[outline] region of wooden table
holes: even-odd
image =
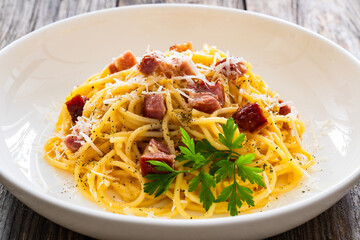
[[[247,10],[267,14],[295,23],[320,34],[340,45],[356,57],[360,59],[360,0],[244,0],[240,1],[202,0],[165,0],[161,1],[149,0],[49,0],[0,0],[0,49],[28,33],[50,23],[86,12],[113,7],[119,7],[127,5],[164,2],[171,3],[195,3],[222,6]],[[294,229],[269,239],[360,239],[360,184],[357,184],[347,195],[331,208],[314,219]],[[44,218],[25,206],[19,201],[0,184],[0,239],[91,239],[87,237],[62,227]]]

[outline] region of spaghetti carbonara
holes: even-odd
[[[67,96],[55,128],[55,134],[44,144],[45,158],[50,164],[72,173],[78,189],[85,197],[111,212],[128,215],[162,217],[180,217],[190,219],[205,218],[228,213],[228,200],[213,202],[206,212],[202,204],[200,187],[189,192],[189,182],[199,175],[199,170],[180,172],[190,167],[176,159],[180,152],[178,146],[184,146],[180,126],[194,141],[206,139],[217,152],[225,149],[218,136],[224,133],[222,127],[231,117],[236,123],[235,137],[244,134],[243,147],[235,150],[239,156],[251,153],[254,159],[245,166],[262,169],[258,174],[262,178],[263,186],[247,180],[241,181],[240,176],[235,174],[213,187],[210,193],[216,198],[235,178],[241,186],[249,189],[254,203],[250,205],[245,202],[237,210],[244,213],[263,208],[270,201],[280,194],[288,191],[297,186],[307,168],[313,164],[313,158],[302,146],[301,141],[305,128],[294,107],[268,88],[265,82],[251,71],[251,65],[242,58],[232,56],[206,44],[201,51],[195,51],[190,43],[174,45],[165,53],[155,50],[149,51],[141,57],[135,57],[131,51],[127,51],[117,58],[100,72],[92,76],[81,85],[77,87]],[[146,177],[152,174],[165,174],[169,172],[160,170],[148,162],[155,161],[164,163],[179,172],[163,194],[159,196],[150,195],[144,191],[146,183],[152,182]],[[209,166],[203,166],[203,172],[209,172]]]

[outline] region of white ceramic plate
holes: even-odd
[[[240,239],[262,238],[277,234],[299,225],[316,216],[336,202],[356,183],[360,175],[359,146],[360,140],[359,114],[360,64],[355,58],[329,41],[298,26],[276,19],[257,14],[229,9],[190,5],[153,5],[113,9],[82,15],[49,25],[14,42],[0,52],[0,141],[0,181],[20,200],[39,213],[57,223],[78,232],[101,239],[121,238],[154,239]],[[286,100],[292,100],[308,126],[307,144],[317,157],[317,163],[310,178],[305,177],[303,185],[261,212],[247,215],[201,220],[156,219],[117,215],[105,211],[84,199],[74,189],[71,176],[48,165],[41,156],[42,145],[53,129],[53,122],[47,120],[57,119],[57,113],[51,110],[52,103],[60,105],[73,86],[83,82],[87,77],[100,70],[110,62],[112,58],[130,48],[138,56],[143,55],[148,45],[153,49],[166,50],[170,45],[189,41],[190,39],[199,50],[205,42],[229,51],[233,56],[243,56],[253,64],[253,71],[262,76],[265,81]]]

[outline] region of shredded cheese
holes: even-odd
[[[89,137],[85,134],[82,132],[80,132],[80,134],[91,147],[101,156],[103,156],[104,155],[102,151],[94,144],[90,137]]]
[[[266,173],[265,172],[264,170],[263,175],[265,184],[267,189],[270,195],[271,191],[272,192],[270,187],[268,178]]]
[[[114,181],[118,180],[118,179],[104,174],[97,172],[93,170],[91,170],[91,172],[99,176],[110,179]]]

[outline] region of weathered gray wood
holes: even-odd
[[[347,50],[359,59],[360,59],[360,51],[359,47],[360,41],[360,17],[359,13],[360,5],[360,1],[354,0],[333,0],[329,1],[319,0],[290,0],[286,1],[280,0],[274,0],[270,1],[264,0],[258,0],[254,1],[247,1],[247,10],[262,13],[289,21],[298,24],[319,34],[335,42]]]
[[[297,1],[295,0],[282,1],[280,0],[270,1],[262,0],[259,0],[255,1],[246,1],[247,9],[249,11],[251,11],[261,13],[279,18],[292,22],[296,22],[297,20]]]
[[[120,0],[118,4],[119,6],[134,5],[139,4],[168,3],[173,3],[202,4],[210,5],[227,7],[231,7],[240,9],[244,9],[244,2],[246,1],[240,0],[233,0],[229,1],[225,0]]]
[[[86,12],[117,6],[151,3],[194,3],[230,7],[263,13],[296,23],[314,31],[336,42],[358,58],[360,58],[360,1],[354,0],[332,0],[328,1],[322,0],[240,0],[233,1],[219,0],[99,0],[51,0],[46,1],[40,0],[0,0],[0,49],[18,38],[32,31],[50,23]],[[360,184],[352,189],[347,195],[334,206],[316,218],[294,229],[270,239],[360,239]],[[0,240],[5,239],[91,239],[87,237],[64,228],[42,217],[25,206],[15,198],[0,184]]]

